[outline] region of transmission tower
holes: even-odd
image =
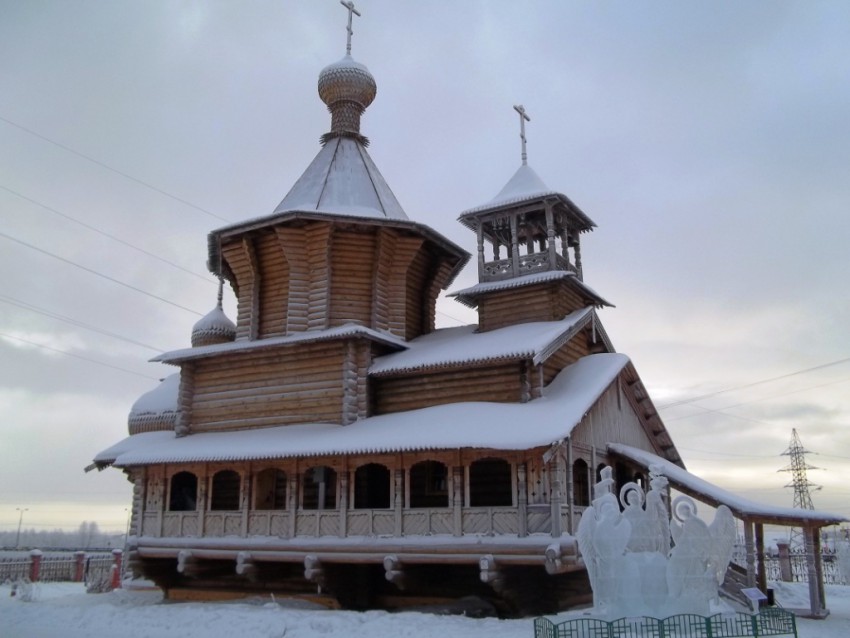
[[[778,471],[792,472],[792,481],[783,487],[793,487],[794,491],[793,504],[794,508],[814,510],[810,492],[819,490],[821,487],[810,482],[807,477],[807,470],[821,469],[806,463],[805,456],[807,452],[804,448],[797,433],[796,429],[792,429],[792,437],[788,448],[781,454],[790,457],[790,464]],[[790,543],[791,549],[804,549],[805,545],[802,529],[794,527],[791,532]]]

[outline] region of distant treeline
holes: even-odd
[[[77,530],[70,531],[61,529],[47,530],[21,529],[19,540],[17,531],[0,531],[0,548],[9,550],[18,548],[22,549],[37,548],[42,550],[59,549],[104,550],[124,547],[124,533],[102,532],[95,521],[83,521]]]

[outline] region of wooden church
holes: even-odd
[[[373,75],[350,56],[350,14],[348,55],[320,72],[317,91],[332,115],[318,154],[272,213],[211,231],[208,268],[233,290],[239,305],[235,325],[218,306],[193,327],[190,347],[156,357],[178,371],[136,402],[129,416],[129,437],[95,456],[97,467],[119,467],[134,485],[129,553],[132,570],[158,584],[173,599],[192,591],[320,594],[349,608],[390,607],[398,600],[430,600],[475,595],[494,600],[503,612],[555,609],[590,598],[574,534],[601,465],[613,465],[618,483],[645,482],[646,467],[609,453],[609,442],[645,451],[682,466],[679,456],[629,358],[615,352],[596,312],[609,303],[583,281],[581,239],[595,223],[565,195],[546,186],[524,159],[524,110],[517,106],[523,126],[523,162],[494,199],[459,215],[474,247],[479,283],[450,295],[478,312],[479,325],[435,329],[435,303],[470,259],[470,254],[431,228],[409,219],[368,153],[359,118],[377,94]]]

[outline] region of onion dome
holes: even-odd
[[[369,142],[360,133],[360,116],[375,98],[377,89],[375,79],[365,66],[355,61],[350,55],[346,55],[343,59],[324,68],[319,75],[318,90],[320,98],[327,106],[332,116],[331,131],[322,137],[323,144],[335,137],[355,137],[365,145]]]
[[[145,432],[174,430],[177,419],[178,409],[178,398],[180,379],[180,373],[175,373],[163,379],[158,387],[144,394],[133,404],[128,419],[129,434],[133,435]]]
[[[196,347],[225,343],[234,341],[236,337],[236,326],[224,313],[222,306],[222,284],[220,280],[218,296],[218,302],[215,308],[196,323],[193,327],[191,337],[191,346]]]

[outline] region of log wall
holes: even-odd
[[[598,455],[597,463],[602,462],[607,454],[607,442],[616,442],[654,453],[658,452],[645,430],[640,417],[636,414],[623,392],[619,377],[603,394],[591,410],[574,430],[571,438],[575,444],[589,448],[595,447]]]
[[[232,285],[237,295],[237,339],[259,339],[353,323],[388,331],[402,338],[412,339],[434,329],[436,297],[447,284],[456,260],[436,251],[435,246],[420,236],[385,227],[344,225],[321,221],[280,225],[273,230],[263,229],[230,241],[222,246],[222,256],[233,277]]]
[[[586,307],[587,301],[561,279],[535,285],[492,292],[478,298],[479,330],[483,332],[500,328],[510,325],[529,322],[559,320],[575,310]]]
[[[517,362],[505,364],[472,368],[466,367],[407,376],[383,378],[373,378],[375,414],[384,414],[416,409],[441,404],[469,401],[487,401],[511,403],[521,402],[523,387]]]
[[[224,430],[319,421],[342,423],[344,390],[343,375],[347,352],[344,342],[301,345],[297,348],[279,348],[253,353],[239,353],[198,360],[194,365],[194,390],[191,408],[191,428],[193,432]]]
[[[544,384],[548,385],[564,368],[579,360],[581,358],[590,354],[591,328],[589,327],[582,330],[547,359],[543,364]]]

